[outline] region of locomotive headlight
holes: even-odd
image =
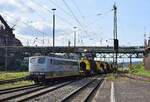
[[[38,73],[41,75],[44,75],[44,73],[42,72]]]
[[[84,49],[84,52],[87,52],[87,49]]]

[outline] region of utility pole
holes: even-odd
[[[117,56],[118,52],[119,42],[117,38],[117,9],[116,4],[113,5],[114,17],[114,26],[113,31],[114,45],[114,51],[115,57],[114,55],[115,59],[114,57],[114,64],[115,70],[116,72],[118,67],[117,62]]]
[[[73,27],[74,29],[74,47],[76,47],[76,28],[78,27]]]
[[[43,47],[44,45],[44,32],[43,35],[43,42],[42,40],[43,43]]]
[[[56,8],[54,8],[52,9],[53,13],[53,47],[55,47],[55,12]]]
[[[114,15],[114,26],[113,33],[114,39],[117,39],[117,9],[116,4],[113,5]]]
[[[68,41],[68,46],[69,48],[71,43],[69,39]]]
[[[146,49],[147,45],[146,34],[144,34],[144,46]]]
[[[7,50],[8,42],[8,35],[6,33],[5,38],[5,42],[6,40],[5,45],[5,71],[7,71],[8,63],[8,57],[7,59],[8,55],[8,48]]]

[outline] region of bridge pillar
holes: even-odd
[[[131,70],[132,66],[132,55],[130,55],[130,65],[129,67]]]

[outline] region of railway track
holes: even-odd
[[[13,101],[22,102],[23,101],[27,101],[36,97],[47,93],[55,90],[69,84],[73,82],[74,81],[68,81],[70,82],[65,82],[57,85],[46,88],[42,90],[37,91],[29,94],[26,94],[20,97],[13,99]]]
[[[51,86],[53,85],[36,85],[25,87],[14,88],[14,89],[12,88],[11,90],[5,89],[7,90],[1,90],[0,95],[0,102],[5,101],[11,102],[14,101],[12,102],[16,101],[14,102],[18,101],[16,102],[28,100],[35,97],[45,93],[56,89],[60,87],[64,87],[63,86],[68,84],[72,82],[73,81],[69,81],[67,82],[66,82],[58,84]]]
[[[0,96],[2,94],[9,93],[22,90],[25,89],[33,88],[39,86],[38,84],[32,84],[34,85],[29,85],[17,87],[12,88],[2,89],[0,91]]]
[[[83,87],[88,87],[89,94],[88,95],[87,93],[88,97],[89,98],[84,98],[85,102],[86,100],[86,99],[88,100],[92,95],[98,86],[99,86],[103,79],[101,77],[100,79],[97,77],[88,77],[90,78],[85,78],[81,80],[73,82],[64,86],[51,91],[46,93],[46,94],[41,95],[32,99],[28,100],[28,102],[44,102],[42,101],[47,102],[60,102],[64,101],[62,102],[68,101],[68,98],[70,102],[71,101],[74,99],[68,97],[72,96],[74,96],[70,94],[74,94],[75,91],[75,94],[77,90],[80,90],[85,88]]]
[[[89,101],[93,98],[91,97],[94,97],[96,91],[100,86],[104,79],[102,78],[99,78],[95,79],[85,85],[81,87],[80,87],[69,94],[67,95],[69,96],[67,96],[60,101],[62,102],[91,102]]]
[[[8,90],[2,90],[4,91],[0,93],[0,102],[4,101],[11,102],[23,102],[21,101],[33,102],[37,101],[40,102],[45,101],[43,102],[55,101],[59,102],[72,101],[79,101],[75,99],[77,99],[81,100],[81,98],[83,102],[89,100],[91,96],[92,96],[95,91],[100,85],[102,83],[103,77],[96,76],[90,77],[89,77],[81,79],[70,81],[65,82],[61,83],[56,83],[58,84],[51,86],[53,85],[45,85],[47,86],[41,85],[42,86],[35,85],[27,87],[22,87],[14,89]]]
[[[11,91],[0,95],[0,102],[2,101],[6,101],[14,98],[19,97],[25,94],[29,94],[29,93],[43,89],[49,86],[37,86],[35,87],[25,88],[11,92]]]

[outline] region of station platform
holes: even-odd
[[[95,96],[92,101],[93,102],[150,102],[150,82],[148,82],[136,80],[131,79],[127,78],[119,78],[119,79],[111,81],[112,80],[105,80],[102,84],[98,91],[97,91]]]

